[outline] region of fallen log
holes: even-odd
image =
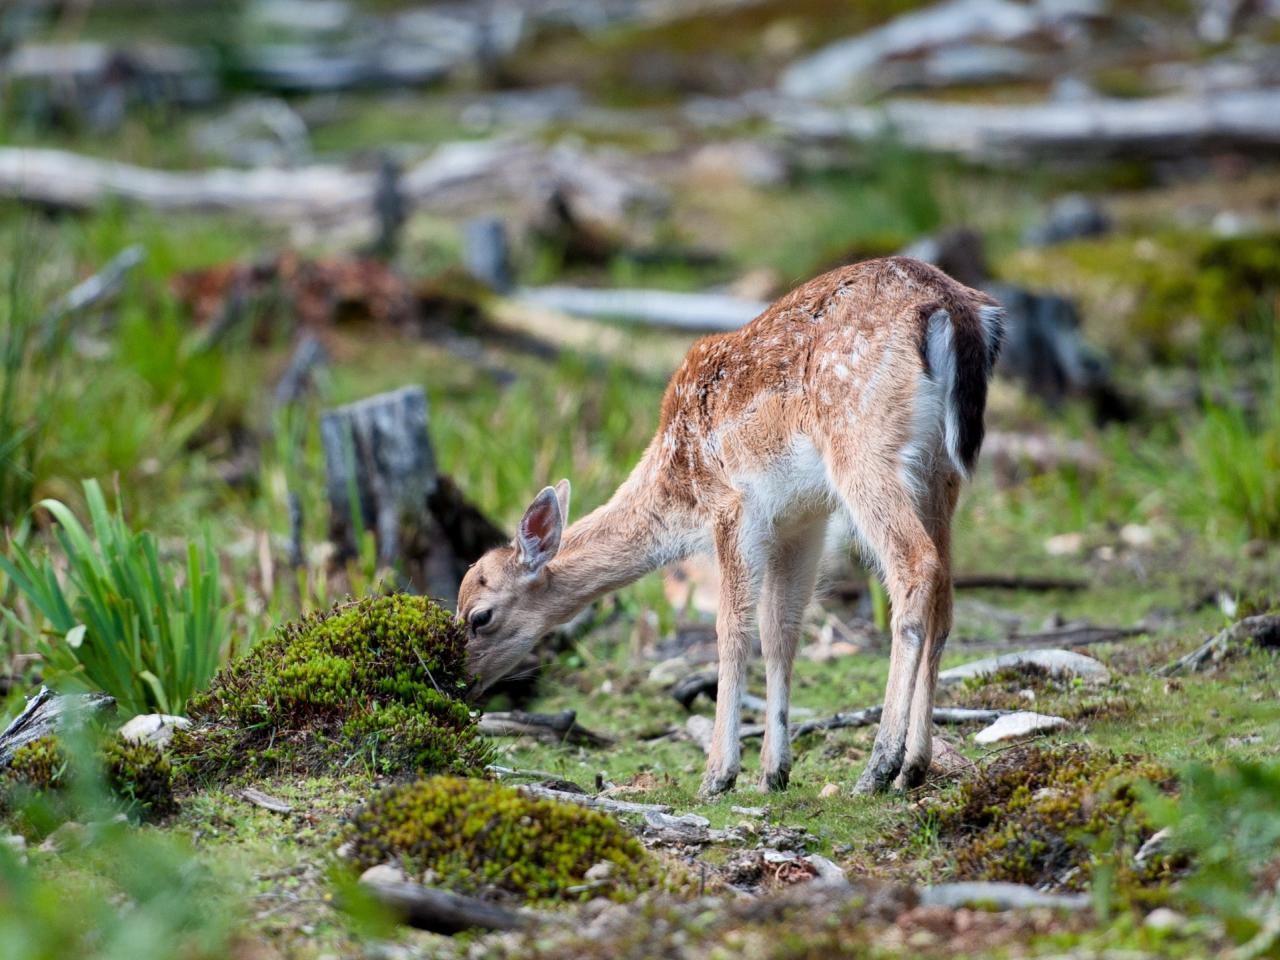
[[[577,723],[575,711],[567,710],[557,714],[538,714],[515,710],[507,712],[484,713],[479,722],[479,731],[482,735],[497,737],[529,737],[553,744],[570,744],[594,747],[608,746],[615,742],[612,738],[593,732]]]
[[[1062,628],[1034,633],[1023,634],[1015,633],[1009,635],[1008,641],[1017,645],[1034,646],[1085,646],[1115,641],[1144,634],[1149,631],[1141,627],[1099,626],[1089,625],[1069,625]]]
[[[1040,908],[1061,909],[1074,911],[1087,909],[1092,901],[1087,893],[1056,894],[1043,892],[1032,887],[1013,883],[993,881],[972,881],[939,884],[922,888],[919,892],[921,906],[938,906],[954,909],[967,906],[1003,911],[1007,910]]]
[[[366,218],[374,208],[381,175],[320,164],[296,168],[215,168],[197,171],[158,170],[52,149],[18,147],[0,149],[0,195],[49,207],[89,211],[120,200],[164,211],[237,212],[268,220],[336,220]],[[634,219],[663,210],[667,195],[655,185],[612,164],[565,147],[550,148],[508,139],[443,144],[422,162],[406,170],[396,183],[404,203],[410,207],[449,212],[480,201],[489,206],[502,197],[538,209],[552,204],[564,206],[575,220],[608,231],[622,231]]]
[[[608,797],[574,793],[552,789],[539,785],[530,784],[517,786],[518,790],[528,795],[540,798],[572,803],[612,813],[633,814],[645,814],[651,812],[670,813],[672,808],[665,804],[650,804],[616,800]]]
[[[1185,671],[1198,671],[1210,663],[1220,662],[1250,643],[1268,647],[1280,647],[1280,614],[1263,614],[1245,618],[1224,629],[1190,653],[1163,667],[1158,671],[1159,675],[1168,676]]]
[[[812,732],[854,727],[869,726],[879,722],[883,707],[876,706],[849,712],[838,713],[830,717],[791,725],[790,736],[792,742]],[[933,723],[938,724],[961,724],[977,722],[988,723],[1012,712],[1005,710],[935,707],[933,713]]]
[[[561,286],[547,286],[535,288],[521,288],[515,293],[518,300],[543,308],[555,310],[577,316],[624,321],[634,321],[653,326],[698,332],[737,330],[767,308],[768,303],[718,294],[677,292],[641,289],[592,289]]]
[[[379,903],[388,908],[403,922],[418,929],[450,935],[472,929],[509,931],[524,929],[538,920],[535,914],[517,912],[493,902],[465,896],[411,882],[377,881],[361,880],[360,887]]]
[[[102,694],[92,693],[59,695],[43,685],[40,690],[28,700],[24,708],[0,734],[0,770],[8,766],[19,748],[45,736],[61,732],[71,725],[80,723],[94,715],[115,713],[115,698]]]
[[[1273,150],[1280,145],[1280,86],[1257,89],[1210,91],[1198,96],[1044,102],[1033,104],[966,104],[898,99],[873,107],[832,108],[796,100],[765,97],[752,98],[759,112],[787,134],[799,139],[875,141],[889,128],[909,146],[994,162],[1019,162],[1031,157],[1106,159],[1116,157],[1172,158],[1218,150]]]

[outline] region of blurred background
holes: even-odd
[[[33,552],[48,542],[49,516],[32,505],[56,497],[84,516],[84,479],[96,478],[132,528],[153,531],[162,553],[182,557],[188,540],[209,546],[230,613],[223,655],[285,617],[380,582],[406,583],[448,598],[469,558],[512,526],[537,488],[570,476],[577,515],[601,503],[630,469],[654,429],[664,382],[696,334],[738,326],[789,287],[840,264],[906,250],[1001,298],[1014,324],[990,406],[985,464],[961,511],[960,569],[1133,578],[1184,596],[1274,596],[1274,542],[1280,535],[1280,400],[1275,316],[1280,277],[1280,8],[1274,0],[948,0],[685,0],[402,2],[395,0],[8,0],[0,11],[0,262],[5,278],[0,409],[0,524]],[[406,531],[369,490],[368,443],[326,442],[324,412],[400,387],[412,387],[393,433],[411,447],[419,525]],[[632,643],[646,649],[667,641],[706,606],[696,570],[643,582],[616,601]],[[15,616],[0,626],[9,685],[39,673],[21,597],[0,577]],[[874,623],[874,604],[854,568],[841,624]],[[1003,629],[970,609],[968,634]]]

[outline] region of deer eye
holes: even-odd
[[[492,609],[486,609],[474,613],[470,616],[469,625],[472,631],[476,631],[489,624],[492,619]]]

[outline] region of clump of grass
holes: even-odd
[[[229,773],[287,765],[310,765],[338,754],[363,756],[379,770],[476,772],[488,761],[491,752],[476,730],[476,721],[462,697],[470,682],[465,669],[465,630],[453,615],[424,597],[395,595],[360,599],[286,624],[216,677],[209,691],[191,700],[188,713],[202,728],[175,736],[177,747],[199,771]]]
[[[412,875],[461,892],[476,893],[499,891],[531,901],[586,899],[605,894],[616,900],[628,900],[641,890],[659,883],[662,875],[658,865],[631,834],[612,817],[576,805],[528,797],[512,788],[482,781],[441,776],[385,789],[351,817],[344,834],[351,845],[350,863],[357,869],[394,861]],[[600,863],[608,865],[605,879],[588,883],[586,873]]]
[[[154,821],[176,810],[172,787],[172,774],[170,762],[155,746],[127,741],[118,736],[108,736],[97,745],[94,761],[101,769],[108,792],[131,818]],[[34,794],[59,810],[64,818],[73,815],[75,804],[67,789],[71,778],[71,767],[66,749],[56,736],[49,735],[19,747],[0,779],[3,786],[0,796],[6,809],[15,810],[25,807]]]
[[[1277,337],[1266,381],[1259,393],[1256,411],[1250,411],[1241,403],[1229,399],[1210,405],[1201,420],[1190,428],[1185,437],[1200,481],[1196,486],[1196,498],[1201,507],[1207,502],[1218,513],[1233,519],[1243,526],[1249,536],[1269,540],[1280,540],[1280,337]],[[1231,384],[1227,377],[1219,377],[1223,392],[1229,398]]]
[[[29,606],[33,616],[24,619],[8,607],[3,611],[12,628],[27,635],[42,656],[50,683],[61,688],[105,690],[130,714],[151,712],[180,713],[191,694],[205,685],[217,669],[223,647],[229,638],[227,613],[218,579],[218,561],[210,542],[188,544],[186,569],[178,576],[163,566],[155,539],[149,532],[132,530],[118,510],[112,514],[96,480],[84,484],[92,534],[63,502],[48,499],[39,504],[57,520],[56,536],[62,556],[39,558],[16,541],[10,541],[11,558],[0,557],[0,567]]]
[[[1153,783],[1169,789],[1174,783],[1172,772],[1156,763],[1073,745],[1050,750],[1028,747],[1008,751],[989,766],[980,777],[965,784],[956,799],[939,811],[939,824],[950,848],[947,855],[959,879],[1004,881],[1081,890],[1092,876],[1100,843],[1106,842],[1108,857],[1130,856],[1155,829],[1137,807],[1139,783]]]
[[[1209,914],[1223,920],[1231,937],[1243,942],[1257,939],[1256,949],[1246,948],[1241,955],[1270,956],[1275,947],[1274,932],[1266,933],[1280,907],[1280,764],[1261,764],[1236,760],[1220,766],[1196,764],[1181,773],[1182,791],[1174,798],[1149,789],[1142,807],[1154,824],[1172,829],[1171,847],[1190,856],[1193,870],[1178,891],[1178,898],[1188,909]]]

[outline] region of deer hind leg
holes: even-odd
[[[960,477],[950,473],[935,485],[925,507],[924,524],[933,540],[939,561],[934,587],[932,615],[930,619],[926,643],[918,669],[914,693],[911,703],[905,759],[895,786],[901,789],[910,789],[923,783],[932,759],[933,712],[939,664],[953,621],[953,587],[950,565],[950,528],[960,488]]]
[[[906,754],[909,712],[934,610],[940,560],[934,542],[920,520],[914,498],[895,471],[884,465],[872,469],[873,458],[866,458],[856,467],[849,457],[830,463],[832,477],[860,536],[882,569],[892,606],[890,666],[883,709],[871,755],[854,791],[865,794],[887,788],[897,778]]]
[[[792,672],[805,609],[812,595],[822,552],[827,518],[822,516],[800,527],[775,545],[767,561],[760,602],[760,638],[766,673],[766,711],[759,786],[762,791],[785,789],[788,783],[792,759],[789,730],[789,707]]]
[[[763,552],[742,524],[740,509],[717,523],[714,536],[721,581],[717,625],[717,643],[719,660],[716,711],[712,740],[700,793],[703,798],[715,796],[733,787],[740,769],[740,710],[760,588],[762,561],[755,559]]]

